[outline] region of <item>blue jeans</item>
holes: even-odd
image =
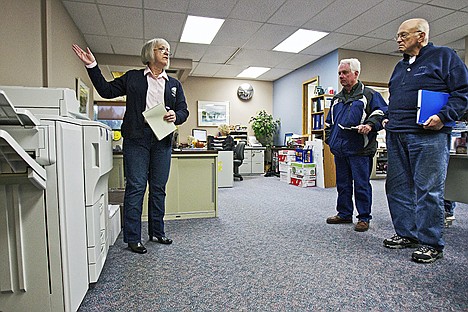
[[[336,176],[336,181],[338,194],[337,205],[338,216],[345,219],[352,219],[354,207],[352,198],[354,192],[355,203],[358,213],[357,217],[359,220],[367,222],[372,219],[371,213],[372,199],[372,188],[370,182],[370,175],[372,170],[373,160],[373,156],[355,156],[339,157],[335,156]]]
[[[444,248],[445,243],[443,239],[444,219],[444,189],[449,157],[450,135],[437,132],[426,134],[402,133],[395,133],[387,131],[386,141],[388,153],[388,165],[386,185],[387,200],[396,234],[403,237],[419,241],[421,244],[430,246],[440,251]]]
[[[131,243],[141,242],[141,223],[142,207],[147,184],[149,184],[148,211],[148,227],[149,235],[160,237],[165,236],[164,229],[165,199],[166,195],[165,190],[166,184],[169,176],[172,150],[170,136],[160,141],[155,136],[149,126],[145,126],[144,131],[144,137],[135,139],[124,139],[123,143],[124,171],[126,179],[124,202],[124,218],[123,222],[124,230],[124,242]]]

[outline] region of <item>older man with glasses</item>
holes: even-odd
[[[429,263],[443,257],[444,241],[442,236],[444,224],[444,186],[449,158],[451,128],[448,124],[459,119],[467,109],[468,79],[467,67],[452,49],[445,47],[438,47],[429,42],[429,24],[425,19],[415,18],[402,23],[395,38],[399,51],[403,53],[403,59],[397,63],[389,82],[389,95],[388,118],[384,122],[387,135],[388,165],[386,185],[387,199],[396,235],[383,241],[385,247],[396,249],[405,248],[417,248],[412,254],[412,260],[422,263]],[[448,102],[437,114],[430,116],[422,126],[417,123],[418,90],[427,90],[449,93]]]

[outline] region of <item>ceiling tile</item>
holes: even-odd
[[[111,37],[110,41],[114,51],[116,54],[131,55],[141,55],[141,50],[144,44],[145,43],[143,39],[137,39],[117,37]]]
[[[430,36],[436,36],[440,34],[454,30],[460,27],[468,25],[468,13],[462,12],[455,12],[435,21],[430,24]],[[468,35],[468,33],[464,34]]]
[[[246,43],[259,29],[262,25],[261,23],[250,21],[244,21],[229,19],[227,19],[222,26],[220,30],[213,40],[212,45],[222,45],[234,47],[243,47]]]
[[[190,0],[169,0],[171,1],[163,0],[143,0],[145,8],[163,11],[174,12],[179,12],[186,13],[187,11]]]
[[[448,31],[441,34],[437,36],[430,36],[430,41],[434,41],[434,44],[441,45],[445,45],[455,41],[459,40],[463,42],[466,40],[462,39],[458,39],[460,38],[466,37],[468,33],[468,25],[464,25],[466,26],[459,27]]]
[[[142,8],[142,0],[97,0],[95,1],[99,4],[103,4],[119,6],[127,7]]]
[[[276,68],[285,69],[289,69],[293,70],[302,67],[302,66],[307,64],[320,57],[320,56],[307,55],[303,54],[299,54],[289,53],[290,54],[289,58],[286,59],[275,67]]]
[[[144,34],[146,39],[159,38],[163,38],[169,41],[174,41],[178,42],[180,39],[184,24],[186,19],[186,15],[181,13],[176,13],[159,11],[149,10],[145,10],[144,17]]]
[[[368,0],[364,1],[360,0],[337,0],[324,8],[321,12],[316,15],[309,21],[303,25],[303,28],[324,31],[332,31],[354,19],[370,8],[382,1],[380,0]],[[329,21],[335,21],[332,23]]]
[[[223,78],[231,78],[235,77],[239,74],[245,69],[247,68],[246,66],[228,65],[223,65],[219,70],[214,76],[214,77]]]
[[[102,53],[113,54],[114,52],[111,45],[109,38],[107,36],[89,35],[84,35],[86,41],[89,47],[93,53]],[[83,49],[86,47],[82,47]]]
[[[295,32],[297,29],[296,27],[268,24],[264,24],[250,39],[244,47],[247,48],[252,49],[271,50],[281,42]]]
[[[324,55],[358,38],[357,36],[345,34],[334,33],[330,33],[330,34],[326,36],[312,45],[305,49],[301,51],[301,54],[320,55]]]
[[[368,50],[369,52],[385,54],[396,55],[401,55],[400,51],[399,53],[398,51],[398,47],[397,43],[393,40],[390,40],[383,43],[373,47]]]
[[[234,47],[217,46],[213,46],[209,48],[203,56],[200,62],[220,64],[224,64],[235,52],[238,49]]]
[[[434,21],[453,12],[452,10],[425,5],[416,9],[412,12],[406,14],[366,34],[366,36],[378,38],[391,39],[396,34],[398,29],[402,22],[416,16],[426,19],[431,25],[433,20]]]
[[[467,6],[467,1],[465,0],[432,0],[434,1],[430,1],[430,4],[454,9],[456,10],[461,9]]]
[[[279,7],[286,1],[284,0],[265,0],[261,1],[243,0],[239,0],[229,16],[229,18],[244,20],[254,21],[265,22],[270,18],[272,14],[276,12]]]
[[[365,37],[359,37],[344,45],[341,48],[360,51],[367,50],[386,41],[387,40]]]
[[[270,67],[274,67],[284,61],[290,56],[289,53],[272,51],[264,51],[260,53],[256,50],[243,49],[228,63],[234,65],[249,66]]]
[[[205,0],[190,0],[188,9],[187,13],[191,15],[216,18],[227,18],[229,14],[235,5],[237,0],[210,1]]]
[[[143,14],[141,9],[129,8],[118,7],[105,5],[99,5],[99,9],[103,18],[105,26],[109,35],[112,36],[130,37],[137,38],[143,38]]]
[[[198,64],[196,68],[197,69],[192,70],[192,74],[198,76],[212,77],[212,76],[216,74],[222,66],[221,64],[200,63],[198,63]]]
[[[282,6],[278,10],[268,21],[270,23],[286,25],[295,26],[301,26],[311,19],[318,13],[335,0],[289,0]]]
[[[208,47],[208,45],[195,44],[189,43],[178,43],[176,52],[175,53],[174,57],[187,59],[191,59],[194,61],[199,62],[205,53]]]
[[[394,0],[392,1],[384,1],[370,9],[336,30],[339,32],[358,35],[364,35],[386,23],[387,23],[401,16],[401,12],[411,12],[422,4],[403,1]]]
[[[289,69],[273,68],[272,69],[258,77],[257,79],[261,80],[272,81],[276,80],[289,73],[293,71],[294,70]]]
[[[106,31],[102,19],[100,15],[97,7],[95,4],[81,3],[72,2],[68,1],[63,1],[64,5],[67,10],[75,23],[80,30],[83,34],[106,35]]]

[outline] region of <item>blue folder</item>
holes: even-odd
[[[429,117],[438,113],[439,113],[443,106],[447,105],[449,94],[447,93],[434,91],[422,90],[418,90],[418,103],[417,120],[417,124],[422,125],[427,121]],[[447,126],[454,126],[456,122],[450,122],[444,125]]]

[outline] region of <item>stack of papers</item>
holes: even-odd
[[[172,122],[168,122],[163,119],[164,116],[167,112],[165,108],[164,104],[161,103],[143,112],[145,119],[151,128],[158,139],[161,140],[171,133],[176,130],[176,126]]]

